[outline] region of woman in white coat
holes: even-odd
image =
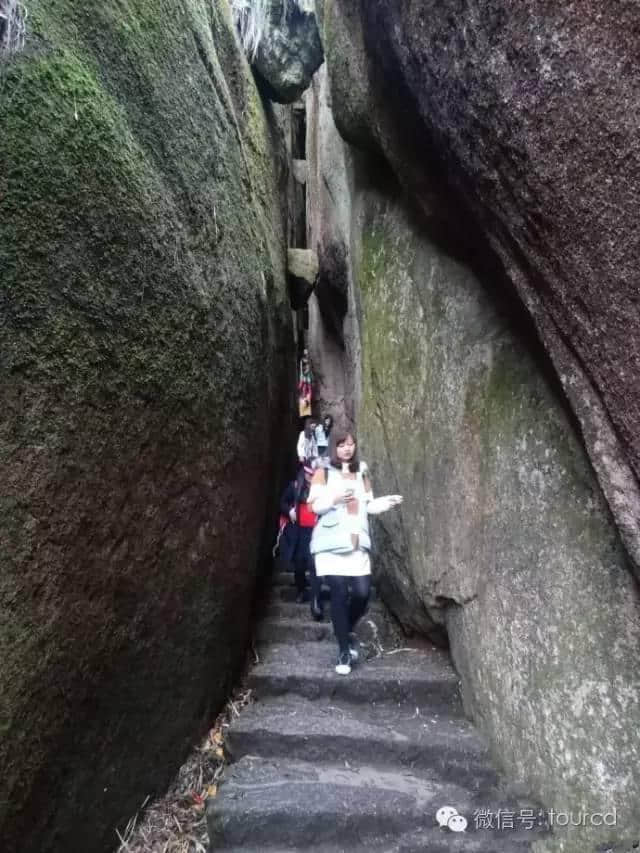
[[[297,454],[300,465],[311,465],[318,456],[318,452],[315,435],[316,424],[316,420],[310,417],[304,418],[304,428],[299,434],[297,445]]]
[[[330,441],[330,464],[327,470],[318,469],[313,477],[309,497],[312,510],[319,516],[311,538],[311,552],[315,557],[316,575],[326,579],[331,591],[331,615],[339,650],[336,672],[345,675],[350,673],[352,663],[358,659],[358,651],[351,637],[354,627],[366,610],[370,592],[371,570],[369,551],[371,547],[368,516],[386,511],[402,503],[402,495],[391,495],[374,499],[367,465],[358,461],[356,442],[352,432],[333,429]]]

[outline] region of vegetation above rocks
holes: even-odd
[[[231,0],[231,4],[234,20],[238,29],[242,46],[250,61],[255,58],[258,48],[268,30],[270,15],[276,4],[271,0]],[[285,18],[291,6],[305,12],[314,11],[314,0],[280,0],[281,18]]]
[[[26,31],[27,8],[17,0],[0,0],[0,57],[17,52],[23,48]]]

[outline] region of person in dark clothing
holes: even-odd
[[[295,582],[298,593],[296,601],[301,604],[304,600],[305,584],[305,576],[308,571],[311,588],[311,611],[314,618],[320,622],[324,617],[320,595],[320,583],[316,577],[314,560],[309,549],[311,537],[316,519],[307,502],[313,470],[310,466],[302,466],[295,480],[289,483],[281,499],[281,514],[289,518],[290,522],[283,533],[285,540],[285,547],[280,546],[280,554],[283,561],[293,563]]]
[[[277,557],[284,571],[292,570],[292,566],[297,536],[297,529],[295,523],[295,509],[291,512],[295,505],[295,481],[292,481],[286,488],[281,498],[280,505],[280,515],[279,528],[272,556]]]

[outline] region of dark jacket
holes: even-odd
[[[297,517],[299,517],[299,505],[308,498],[310,484],[305,480],[304,470],[300,469],[296,479],[289,482],[282,495],[280,502],[280,509],[281,515],[289,519],[290,510],[295,507]],[[288,520],[280,536],[278,548],[280,558],[286,563],[292,561],[302,534],[299,525]],[[304,528],[305,541],[308,545],[311,529]]]
[[[289,482],[281,498],[280,505],[280,511],[283,516],[289,517],[290,510],[295,507],[297,513],[300,502],[306,501],[309,492],[310,484],[306,482],[303,469],[302,468],[295,479]]]
[[[296,506],[296,496],[295,481],[290,481],[282,495],[280,502],[280,514],[288,518],[291,509]]]

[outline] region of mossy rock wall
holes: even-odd
[[[325,0],[323,21],[332,108],[337,126],[350,143],[382,154],[416,204],[429,216],[463,237],[475,232],[502,259],[512,291],[526,308],[580,426],[584,443],[630,558],[630,566],[640,581],[640,358],[634,343],[640,336],[637,272],[640,260],[637,221],[640,168],[637,127],[629,118],[640,110],[636,36],[640,22],[636,3],[617,4],[614,15],[603,0],[584,0],[577,15],[568,6],[541,0],[488,0],[397,2],[378,0]]]
[[[626,143],[635,65],[623,61],[631,52],[633,7],[607,18],[596,0],[578,18],[561,7],[533,2],[397,3],[366,0],[325,0],[323,18],[330,96],[311,101],[318,134],[309,165],[312,243],[320,255],[340,236],[348,248],[350,310],[344,321],[344,387],[355,386],[356,422],[362,454],[372,468],[376,493],[403,493],[403,507],[376,520],[374,569],[380,592],[406,627],[450,642],[467,709],[486,734],[498,764],[547,805],[587,825],[557,828],[555,838],[536,847],[536,853],[626,853],[640,845],[638,758],[640,612],[635,545],[637,490],[625,431],[637,391],[629,335],[636,317],[627,297],[636,242],[624,236],[635,221],[626,208],[637,167],[611,150]],[[346,176],[340,189],[334,166],[336,128],[355,148],[342,144]],[[591,826],[587,816],[615,810],[616,826]],[[316,350],[330,335],[316,314]],[[625,71],[608,73],[610,62]]]
[[[582,853],[608,841],[630,846],[640,838],[640,784],[635,769],[640,758],[638,657],[640,650],[640,596],[616,530],[570,415],[523,317],[502,286],[499,266],[475,271],[432,236],[427,222],[413,215],[396,189],[362,189],[354,202],[354,262],[361,309],[363,397],[357,419],[364,457],[372,468],[377,493],[402,493],[406,499],[400,510],[380,517],[375,528],[377,578],[381,592],[407,627],[436,636],[448,633],[467,709],[487,735],[498,763],[555,811],[599,813],[617,811],[617,826],[558,828],[557,839],[540,849]]]
[[[240,664],[248,633],[251,598],[279,472],[278,441],[287,432],[293,379],[292,338],[285,280],[286,242],[281,193],[285,180],[282,131],[276,117],[265,110],[234,37],[226,0],[85,0],[31,0],[25,51],[0,65],[0,323],[2,346],[0,405],[0,837],[5,851],[97,851],[114,849],[116,834],[147,796],[162,788],[222,701]]]

